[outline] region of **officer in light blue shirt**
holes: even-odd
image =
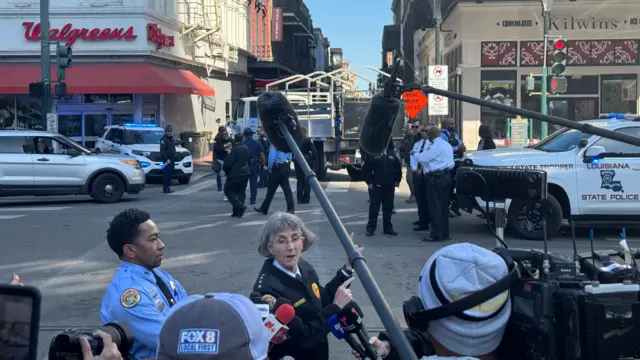
[[[267,193],[261,207],[255,207],[254,210],[265,215],[268,214],[269,208],[278,187],[281,187],[284,194],[287,206],[287,212],[293,214],[295,211],[292,190],[289,182],[289,178],[291,169],[292,153],[279,151],[272,144],[268,153],[268,167],[270,174],[269,176]]]
[[[130,354],[137,359],[155,358],[161,326],[171,307],[187,297],[187,293],[180,283],[169,274],[158,268],[163,260],[162,253],[166,245],[160,240],[158,228],[148,213],[139,209],[127,209],[116,215],[107,230],[107,240],[110,247],[119,257],[120,265],[107,289],[102,301],[100,312],[102,323],[117,321],[126,323],[134,341]]]

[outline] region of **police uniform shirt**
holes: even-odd
[[[423,167],[425,169],[425,173],[441,170],[454,168],[455,162],[454,164],[453,147],[445,140],[440,137],[435,139],[425,147],[425,151],[416,156],[417,160]]]
[[[414,152],[413,155],[410,155],[410,166],[413,171],[419,170],[418,169],[418,165],[419,163],[417,159],[417,156],[426,149],[426,145],[427,140],[425,139],[421,139],[414,144],[412,151]]]
[[[304,334],[290,334],[292,338],[278,345],[274,345],[269,354],[270,358],[279,359],[285,356],[290,356],[296,359],[315,360],[325,360],[329,359],[327,336],[330,331],[327,320],[333,315],[338,313],[341,309],[332,302],[338,287],[352,275],[346,276],[344,269],[338,270],[333,279],[327,283],[324,287],[320,285],[318,276],[313,266],[304,260],[300,259],[296,273],[286,270],[273,259],[266,259],[252,290],[263,295],[268,294],[276,298],[285,298],[291,301],[295,309],[296,316],[300,318],[305,326]],[[300,279],[296,279],[296,275],[300,275]]]
[[[292,153],[290,153],[279,151],[272,145],[270,148],[268,158],[268,169],[272,169],[273,165],[275,162],[280,163],[291,162],[292,158]]]
[[[107,289],[102,301],[100,313],[102,322],[106,323],[116,321],[123,321],[127,323],[134,340],[130,353],[137,359],[155,358],[157,349],[160,329],[171,306],[168,299],[163,295],[151,270],[139,265],[122,261]],[[179,282],[166,272],[157,268],[152,271],[167,285],[176,303],[184,300],[187,296],[186,292]],[[122,354],[125,359],[126,354]]]
[[[260,155],[261,153],[265,153],[265,149],[263,147],[261,143],[249,137],[250,138],[245,138],[244,142],[243,142],[245,146],[247,146],[251,152],[251,159],[255,163],[260,160]]]
[[[459,150],[459,145],[463,143],[462,142],[457,133],[453,132],[453,134],[450,130],[446,129],[441,129],[441,135],[440,137],[447,142],[449,142],[449,138],[452,137],[459,143],[455,146],[451,148],[453,148],[453,152],[455,152]]]

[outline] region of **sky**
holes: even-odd
[[[324,36],[328,38],[332,48],[342,48],[344,59],[350,61],[352,69],[357,69],[363,66],[369,65],[379,69],[381,65],[381,46],[383,27],[393,23],[393,14],[391,10],[391,0],[304,0],[310,11],[314,27],[321,28]],[[377,74],[370,70],[365,69],[360,72],[363,76],[373,80],[377,79]],[[368,89],[368,82],[358,78],[358,89]]]

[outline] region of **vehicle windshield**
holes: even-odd
[[[158,129],[154,129],[136,130],[126,129],[124,137],[124,144],[128,145],[145,144],[160,144],[160,141],[164,134],[164,130]]]
[[[547,152],[564,152],[572,150],[578,147],[578,144],[581,139],[587,139],[592,136],[581,131],[567,128],[562,128],[537,144],[530,146],[534,149]]]

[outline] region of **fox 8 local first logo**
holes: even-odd
[[[217,354],[219,345],[218,341],[219,339],[219,330],[215,329],[182,329],[179,334],[178,353],[187,354]]]

